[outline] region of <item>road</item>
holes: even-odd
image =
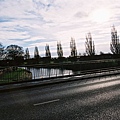
[[[120,76],[116,76],[112,77],[108,77],[99,79],[92,79],[81,81],[75,81],[45,86],[28,89],[13,91],[4,93],[0,93],[0,119],[3,120],[119,120],[120,118]]]

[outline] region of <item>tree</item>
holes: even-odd
[[[9,59],[15,60],[17,58],[23,58],[24,53],[23,48],[17,45],[11,45],[7,46],[7,48],[5,50],[6,58]]]
[[[46,54],[45,52],[46,57],[50,57],[51,59],[51,53],[50,52],[49,45],[47,43],[45,47],[46,52]]]
[[[111,38],[110,49],[113,54],[120,54],[120,49],[119,36],[117,35],[117,31],[113,25],[113,27],[111,31]]]
[[[39,59],[40,57],[38,49],[38,47],[35,47],[34,53],[34,57],[35,59]]]
[[[61,42],[57,42],[57,53],[59,58],[63,57],[63,52]]]
[[[71,52],[71,57],[73,57],[77,56],[77,51],[75,41],[75,39],[71,38],[70,44]]]
[[[2,52],[4,52],[4,48],[1,42],[0,45],[0,58],[1,60],[4,53]]]
[[[88,56],[95,55],[95,48],[94,41],[92,41],[92,38],[91,33],[87,33],[89,34],[86,36],[85,48],[86,46],[86,53]]]
[[[26,58],[24,59],[30,59],[29,50],[30,49],[26,48],[24,57]]]

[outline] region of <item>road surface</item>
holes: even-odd
[[[115,76],[113,77],[109,77],[98,79],[99,78],[80,81],[75,81],[57,84],[40,87],[33,88],[29,89],[20,90],[3,93],[0,93],[0,119],[3,120],[120,120],[120,76]]]

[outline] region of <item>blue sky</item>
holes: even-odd
[[[105,53],[110,52],[111,30],[112,25],[114,24],[118,32],[118,36],[120,33],[120,1],[118,0],[0,0],[0,42],[5,46],[12,45],[10,44],[15,44],[23,47],[24,49],[29,48],[30,54],[33,55],[35,46],[37,46],[39,50],[40,55],[43,56],[45,55],[45,45],[49,43],[51,53],[53,57],[57,56],[57,41],[61,41],[63,49],[64,56],[70,56],[70,41],[72,36],[75,39],[78,53],[85,54],[85,40],[87,32],[91,32],[95,45],[96,53],[97,55],[101,51]]]

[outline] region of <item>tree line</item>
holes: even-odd
[[[11,60],[20,59],[30,59],[30,55],[29,50],[27,47],[25,50],[24,52],[23,47],[16,45],[10,45],[5,48],[2,44],[1,42],[0,44],[0,60],[7,59]],[[117,31],[113,25],[111,32],[111,38],[110,49],[113,54],[120,54],[120,49],[119,36],[117,35]],[[84,55],[84,56],[86,55],[87,56],[91,56],[95,55],[95,47],[93,39],[92,41],[92,37],[91,33],[88,33],[86,37],[85,46],[86,51]],[[75,40],[74,38],[71,38],[70,45],[71,54],[70,57],[77,57],[77,50]],[[62,58],[63,56],[63,51],[62,47],[61,42],[57,42],[57,52],[58,58]],[[51,54],[50,49],[48,44],[46,44],[45,49],[46,53],[45,51],[45,57],[47,58],[51,58]],[[34,53],[34,59],[38,59],[40,58],[39,51],[37,46],[35,46]],[[103,54],[103,52],[100,53]]]

